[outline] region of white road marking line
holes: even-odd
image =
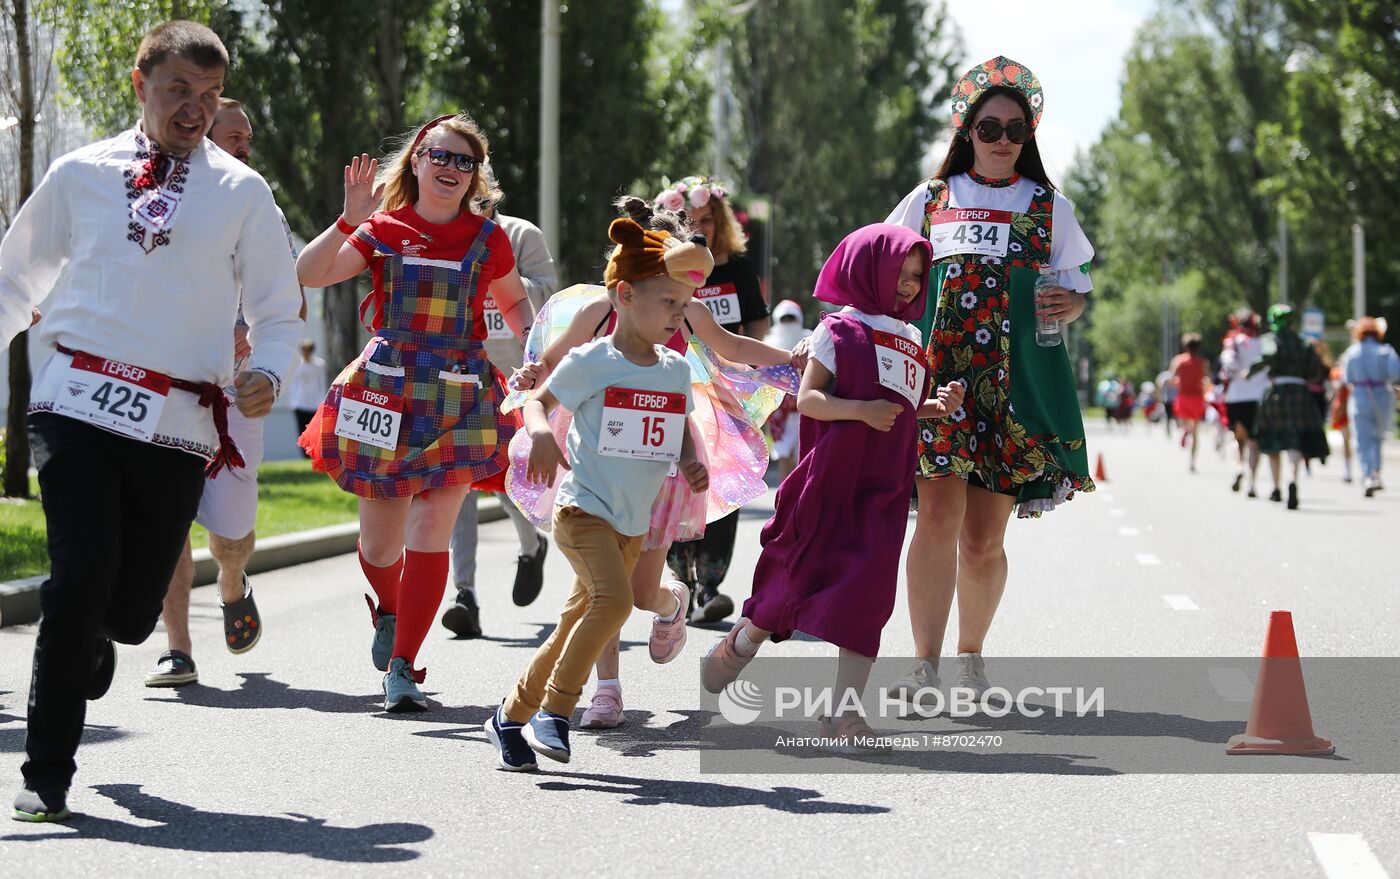
[[[1308,837],[1318,862],[1329,879],[1388,879],[1389,875],[1376,857],[1362,834],[1356,833],[1329,833],[1309,832]]]
[[[1163,598],[1172,609],[1180,611],[1193,611],[1200,609],[1190,597],[1183,595],[1172,595],[1163,595]]]
[[[1207,671],[1212,687],[1225,701],[1239,703],[1250,703],[1253,699],[1254,686],[1246,672],[1238,668],[1212,668]]]
[[[1161,560],[1153,554],[1149,553],[1137,553],[1134,558],[1142,565],[1147,566],[1155,566],[1161,564]]]
[[[1138,536],[1140,533],[1138,529],[1133,527],[1125,527],[1127,526],[1118,528],[1118,532],[1121,536],[1130,537]]]
[[[1113,508],[1108,511],[1109,516],[1114,517],[1120,517],[1125,515],[1125,511],[1120,508]]]

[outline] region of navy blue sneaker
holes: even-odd
[[[501,769],[508,771],[533,771],[538,769],[533,751],[522,736],[523,724],[508,720],[505,716],[501,705],[483,726],[488,739],[498,751],[498,762]]]
[[[569,763],[571,754],[568,740],[569,726],[569,719],[562,715],[539,710],[522,729],[523,738],[534,751],[559,762]]]

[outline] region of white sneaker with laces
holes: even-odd
[[[978,652],[958,653],[959,671],[958,686],[973,690],[975,700],[980,701],[982,695],[991,685],[985,673],[984,661],[982,655]]]
[[[916,660],[906,673],[892,682],[888,688],[889,693],[909,703],[914,703],[920,690],[940,690],[941,684],[935,662],[928,659],[921,658]]]

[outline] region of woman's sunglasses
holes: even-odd
[[[446,167],[451,160],[455,165],[456,169],[465,173],[473,173],[479,165],[479,160],[476,156],[469,154],[455,153],[442,148],[428,148],[426,153],[430,162],[438,167]]]
[[[1012,144],[1024,144],[1030,133],[1030,126],[1023,120],[1014,120],[1005,126],[993,119],[985,119],[976,124],[975,129],[979,138],[983,143],[990,144],[998,142],[1004,133]]]

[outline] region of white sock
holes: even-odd
[[[762,641],[752,641],[748,635],[748,628],[745,624],[739,631],[736,636],[735,645],[738,652],[744,656],[752,656],[756,654]]]
[[[663,623],[672,623],[678,618],[684,607],[683,603],[676,599],[676,606],[671,614],[663,616],[657,613],[657,619]],[[669,590],[664,590],[666,594],[674,596]]]
[[[621,688],[620,679],[603,679],[599,678],[597,682],[597,688],[610,687],[615,689],[620,693]]]

